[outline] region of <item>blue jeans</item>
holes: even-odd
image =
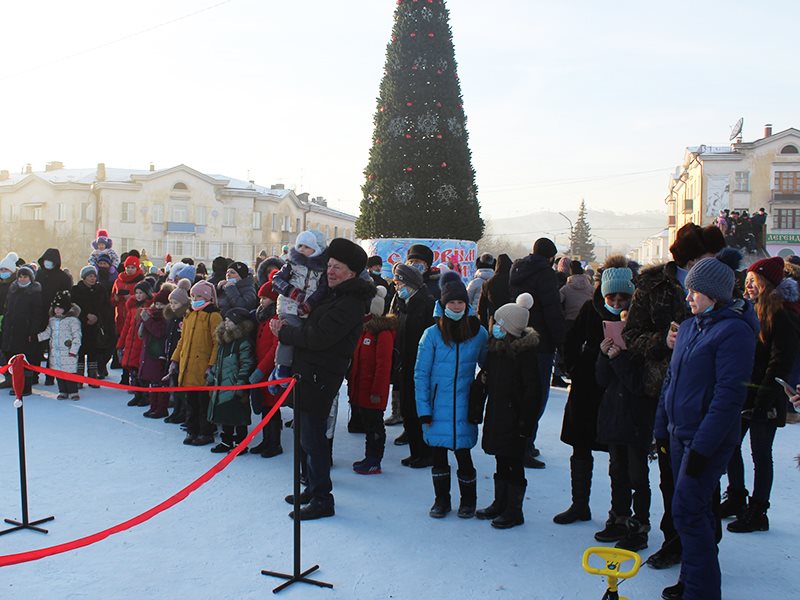
[[[683,600],[721,600],[721,579],[716,538],[716,521],[712,508],[712,501],[720,479],[726,468],[734,447],[722,447],[712,456],[707,458],[707,463],[702,473],[695,477],[686,474],[686,465],[689,453],[689,443],[684,444],[672,438],[670,448],[675,485],[672,507],[673,521],[682,542],[682,560],[679,580],[685,584]]]
[[[327,508],[333,506],[334,500],[332,493],[332,482],[330,476],[331,463],[330,454],[330,446],[326,436],[327,424],[327,417],[313,415],[303,410],[297,410],[294,417],[300,419],[301,435],[301,445],[306,457],[308,484],[308,489],[313,502],[318,503]]]
[[[540,381],[541,395],[541,403],[532,434],[529,440],[529,449],[534,446],[537,435],[539,422],[545,411],[549,395],[555,353],[537,353],[536,356]]]

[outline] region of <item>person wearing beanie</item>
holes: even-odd
[[[142,316],[152,304],[153,293],[151,283],[145,279],[135,283],[133,294],[126,298],[125,321],[120,331],[116,346],[118,358],[123,369],[127,371],[129,385],[138,385],[138,373],[140,365],[142,346],[142,339],[139,335],[139,329],[143,320]],[[133,398],[128,402],[128,406],[148,406],[150,403],[146,393],[142,392],[135,392]]]
[[[183,320],[181,335],[171,355],[168,377],[181,387],[206,386],[217,359],[218,342],[215,332],[223,321],[216,303],[217,299],[215,287],[210,281],[201,280],[190,288],[191,309]],[[213,427],[207,419],[209,402],[209,392],[197,391],[186,391],[186,419],[187,435],[183,442],[186,445],[203,446],[214,442]],[[179,287],[185,286],[181,280]]]
[[[382,473],[381,464],[384,455],[386,436],[383,414],[387,405],[391,381],[392,359],[398,322],[394,315],[383,316],[387,291],[385,287],[380,286],[370,305],[369,313],[366,317],[361,336],[357,344],[348,378],[348,395],[351,408],[366,437],[364,458],[352,464],[354,472],[365,475]]]
[[[168,328],[168,324],[164,312],[168,306],[170,293],[176,289],[172,284],[165,283],[159,291],[153,297],[153,302],[151,306],[140,311],[141,324],[138,333],[141,340],[141,348],[137,373],[139,384],[148,386],[151,390],[146,396],[142,395],[149,405],[148,410],[142,416],[149,418],[164,418],[168,416],[169,393],[160,391],[164,384],[163,379],[167,371],[165,344]]]
[[[327,436],[328,420],[334,401],[348,368],[362,329],[363,318],[375,293],[374,285],[358,276],[366,268],[367,256],[361,247],[343,237],[332,240],[328,248],[327,283],[329,292],[302,322],[300,326],[287,325],[283,319],[272,320],[269,324],[274,335],[278,336],[280,344],[294,347],[292,372],[304,374],[298,385],[298,398],[302,399],[299,407],[295,407],[295,419],[300,418],[304,434],[301,443],[307,457],[308,469],[308,486],[304,494],[311,502],[301,509],[299,517],[305,520],[333,516],[335,512],[330,475],[332,445]],[[291,495],[287,500],[293,502]]]
[[[767,515],[773,479],[772,447],[778,428],[786,425],[787,405],[783,388],[775,381],[775,377],[794,383],[796,378],[793,372],[797,360],[800,335],[800,294],[797,281],[785,276],[783,258],[772,257],[753,262],[748,269],[744,287],[746,299],[753,304],[760,327],[757,339],[753,369],[744,406],[740,443],[735,449],[727,468],[728,480],[726,499],[720,507],[722,517],[737,516],[736,520],[727,525],[728,532],[740,533],[769,530],[769,521]],[[753,491],[748,504],[748,491],[745,485],[745,467],[742,459],[741,444],[749,430],[754,470]]]
[[[24,354],[28,357],[38,356],[40,346],[37,335],[47,323],[41,321],[42,307],[42,286],[34,280],[35,276],[34,268],[26,264],[18,268],[16,278],[9,286],[2,323],[2,339],[0,346],[4,356],[9,358],[17,354]],[[33,375],[32,371],[25,371],[25,379],[24,396],[30,395],[33,381]],[[7,376],[7,383],[5,387],[11,387],[10,376]],[[15,390],[11,389],[9,393],[13,395]]]
[[[216,256],[212,262],[212,272],[210,276],[207,280],[213,285],[216,286],[219,282],[227,280],[226,274],[228,267],[233,261],[221,256]]]
[[[276,302],[279,296],[272,290],[272,278],[278,273],[278,269],[273,269],[268,273],[266,282],[258,289],[259,305],[255,312],[257,327],[255,350],[255,362],[256,366],[249,378],[249,383],[253,384],[263,381],[273,370],[275,366],[275,355],[279,341],[270,328],[270,321],[278,319]],[[273,416],[263,430],[262,442],[250,448],[251,454],[259,454],[264,458],[272,458],[283,453],[281,442],[282,419],[279,410]],[[263,414],[269,411],[275,404],[279,397],[270,393],[266,387],[250,389],[250,402],[255,414]]]
[[[141,269],[138,258],[133,256],[127,256],[123,263],[124,270],[118,276],[114,282],[111,292],[111,299],[115,309],[115,329],[119,337],[125,326],[127,319],[128,300],[133,296],[135,286],[144,280],[144,274]],[[123,367],[122,377],[119,383],[128,384],[129,380],[129,374],[127,369]],[[117,356],[112,362],[112,368],[121,365]],[[118,348],[119,339],[117,339],[117,346]]]
[[[72,277],[61,268],[61,258],[60,251],[56,248],[48,248],[37,261],[38,269],[36,269],[35,280],[42,286],[42,313],[39,320],[43,327],[48,322],[50,306],[57,292],[70,290],[72,286]],[[38,364],[42,358],[42,351],[28,359],[34,364]],[[48,375],[45,379],[45,385],[51,385],[55,383],[53,377]]]
[[[594,287],[591,280],[585,275],[580,261],[572,261],[569,265],[569,275],[566,280],[565,284],[559,289],[559,295],[566,325],[566,329],[567,335],[571,328],[580,310],[586,302],[592,299],[594,292]]]
[[[541,338],[536,348],[541,388],[540,412],[528,443],[528,450],[525,458],[527,468],[543,468],[546,464],[538,458],[539,452],[534,443],[538,432],[538,423],[546,408],[550,390],[556,351],[563,345],[566,331],[566,323],[561,307],[558,278],[552,267],[557,250],[554,243],[549,238],[540,238],[534,244],[532,253],[514,263],[509,274],[509,292],[512,299],[526,292],[532,296],[534,303],[530,313],[529,325],[535,329]]]
[[[623,338],[632,356],[641,366],[644,378],[643,401],[648,406],[658,402],[672,351],[666,342],[669,330],[692,316],[687,304],[685,280],[691,267],[701,259],[711,256],[725,248],[725,239],[718,227],[710,226],[702,228],[692,223],[687,223],[677,231],[675,241],[670,247],[673,260],[642,269],[637,278],[637,292],[632,300],[623,333]],[[662,504],[666,509],[660,525],[664,538],[661,548],[647,559],[647,565],[657,569],[667,568],[681,561],[681,541],[673,524],[671,515],[672,493],[674,486],[670,452],[658,451],[658,458]],[[659,440],[658,448],[669,448],[669,440]]]
[[[562,257],[555,263],[556,267],[556,274],[559,285],[559,287],[563,287],[565,285],[570,274],[570,267],[571,261],[569,257],[566,256]]]
[[[419,351],[414,371],[417,413],[422,424],[424,441],[431,447],[433,468],[432,473],[435,500],[429,514],[432,518],[443,518],[451,509],[450,489],[451,483],[448,449],[453,451],[458,464],[457,476],[460,493],[459,518],[472,518],[476,509],[476,473],[469,450],[477,443],[477,425],[468,419],[470,389],[475,377],[476,365],[484,366],[487,350],[488,334],[469,308],[467,290],[457,273],[451,271],[441,278],[441,297],[434,309],[436,323],[424,331],[419,344]]]
[[[267,257],[267,258],[259,264],[256,272],[257,276],[257,284],[260,288],[266,282],[271,271],[275,270],[279,270],[284,266],[284,261],[280,258],[276,256]]]
[[[393,314],[405,325],[397,330],[396,343],[399,364],[393,373],[392,412],[387,421],[395,423],[402,418],[404,432],[394,441],[395,445],[409,444],[410,455],[400,461],[402,465],[414,468],[427,468],[432,466],[430,449],[423,439],[421,424],[417,415],[413,367],[416,363],[419,342],[425,330],[433,324],[433,312],[436,301],[423,281],[421,273],[416,269],[404,263],[396,263],[393,267],[393,279],[395,294],[388,313]]]
[[[494,477],[494,500],[490,505],[475,512],[478,519],[489,520],[494,528],[505,529],[520,525],[524,522],[522,507],[527,483],[524,472],[525,439],[529,436],[538,413],[540,389],[537,371],[534,367],[537,359],[535,350],[539,337],[535,330],[528,326],[529,312],[534,303],[530,294],[524,293],[513,302],[499,307],[491,318],[488,351],[485,368],[487,396],[482,437],[482,448],[487,454],[495,456],[496,466]]]
[[[230,264],[226,272],[226,280],[217,283],[218,305],[224,319],[230,309],[241,308],[249,311],[255,309],[258,304],[254,279],[247,266],[243,262],[237,261]]]
[[[208,379],[208,385],[219,386],[240,386],[248,384],[250,374],[255,364],[255,352],[250,338],[254,327],[249,310],[241,307],[231,307],[225,314],[223,321],[215,331],[217,346],[217,357]],[[248,426],[251,422],[251,412],[246,391],[215,390],[211,393],[208,410],[209,421],[221,427],[221,442],[210,449],[214,453],[224,453],[232,451],[246,437]],[[238,263],[233,263],[229,269],[233,268]]]
[[[477,269],[473,278],[468,284],[467,288],[469,299],[469,303],[472,309],[473,313],[477,314],[478,308],[478,303],[483,286],[494,274],[494,266],[496,261],[490,253],[485,253],[480,256],[476,262]]]
[[[90,264],[80,270],[80,280],[71,289],[72,300],[80,309],[81,336],[82,340],[78,356],[77,373],[95,379],[104,379],[107,375],[107,362],[115,346],[114,331],[114,310],[110,297],[110,287],[102,284],[99,279],[99,270]],[[98,388],[97,384],[90,384],[89,387]]]
[[[438,268],[433,268],[434,258],[433,250],[427,245],[418,243],[410,246],[407,253],[406,264],[418,270],[423,278],[423,282],[433,297],[438,300],[441,294],[439,279],[441,274]]]
[[[197,280],[197,267],[182,262],[174,264],[167,277],[167,281],[176,282],[183,278],[187,279],[193,283]]]
[[[500,254],[497,259],[492,277],[483,285],[479,296],[477,313],[481,322],[488,331],[489,325],[489,320],[493,315],[497,308],[511,302],[511,298],[509,292],[509,275],[513,263],[510,257],[506,254]]]
[[[99,229],[96,234],[96,238],[91,244],[92,251],[88,259],[89,264],[96,266],[100,256],[103,255],[107,257],[110,262],[110,266],[116,269],[120,263],[120,257],[113,248],[113,241],[109,236],[107,230],[103,229]]]
[[[683,598],[721,598],[721,578],[712,501],[720,479],[741,439],[741,413],[747,394],[747,374],[752,374],[759,326],[756,314],[748,300],[733,299],[734,273],[742,257],[736,250],[726,249],[715,256],[701,259],[692,266],[686,278],[687,298],[693,317],[681,323],[676,335],[670,335],[667,342],[673,351],[657,410],[654,431],[656,440],[670,440],[665,450],[671,454],[674,480],[673,520],[682,543],[681,581],[664,592],[681,592]]]
[[[54,296],[50,304],[47,326],[36,336],[39,342],[49,341],[48,365],[51,369],[72,374],[76,372],[78,364],[78,355],[81,344],[81,324],[79,320],[80,308],[72,302],[69,290],[59,290]],[[57,377],[58,391],[57,400],[79,400],[78,383]]]
[[[273,290],[278,293],[277,310],[279,317],[292,327],[300,327],[315,305],[326,295],[328,288],[325,274],[328,263],[329,251],[325,251],[325,241],[321,233],[314,230],[307,230],[299,234],[294,248],[291,249],[285,263],[272,280]],[[286,344],[279,344],[276,356],[276,365],[269,377],[272,381],[290,377],[294,350]],[[274,383],[269,390],[271,394],[278,395],[281,387]]]

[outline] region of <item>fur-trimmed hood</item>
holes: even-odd
[[[81,313],[80,307],[76,304],[72,302],[70,309],[60,316],[55,316],[53,307],[50,308],[48,313],[51,318],[56,318],[60,319],[70,317],[78,317]]]
[[[214,333],[219,344],[228,344],[244,338],[249,337],[254,328],[254,323],[249,319],[247,319],[238,324],[232,329],[226,329],[224,320],[216,329]]]
[[[522,337],[517,338],[507,337],[503,339],[497,339],[492,336],[489,341],[488,352],[505,352],[512,355],[516,355],[528,350],[536,347],[539,343],[540,335],[531,327],[526,327],[523,331]]]
[[[364,324],[364,330],[376,335],[383,331],[397,330],[399,323],[397,317],[393,315],[376,316],[372,315]]]
[[[647,293],[657,286],[667,281],[678,283],[677,274],[678,265],[673,260],[669,262],[648,267],[641,271],[636,282],[636,287]]]
[[[800,287],[794,278],[784,278],[779,285],[775,288],[775,292],[783,298],[784,302],[793,303],[800,301]]]

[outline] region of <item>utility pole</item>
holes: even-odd
[[[572,257],[573,243],[573,225],[571,220],[567,216],[560,212],[558,214],[567,220],[569,224],[569,249],[568,253],[570,257]]]

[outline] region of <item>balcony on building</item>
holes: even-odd
[[[166,233],[177,233],[190,234],[201,233],[198,230],[198,226],[193,223],[183,222],[168,221],[166,224]]]

